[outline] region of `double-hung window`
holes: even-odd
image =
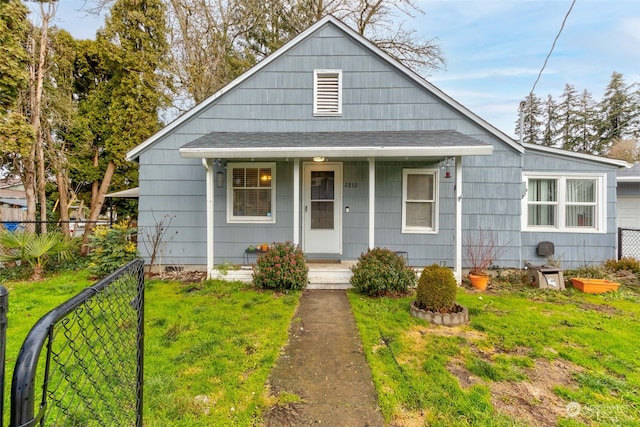
[[[526,207],[526,217],[525,230],[561,231],[604,232],[606,227],[606,188],[604,175],[568,175],[558,176],[530,174],[525,176],[527,186]]]
[[[275,222],[275,183],[275,163],[228,163],[227,168],[229,176],[227,184],[227,222],[256,222],[271,223]]]
[[[402,228],[403,233],[432,233],[437,232],[438,204],[438,194],[437,187],[438,177],[437,170],[423,169],[403,169],[403,176]]]

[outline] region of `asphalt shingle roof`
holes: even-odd
[[[212,132],[182,146],[183,149],[193,149],[214,148],[219,149],[246,148],[309,147],[344,147],[445,147],[468,146],[491,146],[489,144],[455,131],[447,130],[439,130],[435,131],[365,131],[343,132]]]

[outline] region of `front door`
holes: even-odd
[[[304,252],[308,254],[340,254],[342,250],[341,240],[342,234],[341,214],[342,206],[342,163],[305,163],[304,167],[303,202],[304,224],[303,247]]]

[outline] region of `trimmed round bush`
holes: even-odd
[[[308,282],[308,269],[304,254],[300,247],[290,242],[272,244],[267,251],[259,256],[253,270],[253,284],[257,287],[279,291],[298,290],[305,288]]]
[[[451,269],[435,264],[424,268],[419,278],[416,293],[416,304],[418,308],[425,310],[437,312],[447,312],[451,310],[454,305],[457,291],[457,284],[455,278]]]
[[[376,247],[367,251],[366,253],[362,253],[357,263],[351,269],[353,274],[350,280],[352,287],[359,293],[371,296],[379,296],[387,292],[406,292],[411,287],[415,285],[416,280],[416,276],[413,270],[407,266],[404,258],[389,249]]]

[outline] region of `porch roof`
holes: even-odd
[[[182,146],[179,153],[184,157],[199,158],[254,158],[258,159],[292,157],[310,157],[315,156],[349,158],[388,158],[407,159],[473,155],[492,155],[493,145],[455,131],[449,130],[434,130],[432,131],[363,131],[341,132],[212,132]]]

